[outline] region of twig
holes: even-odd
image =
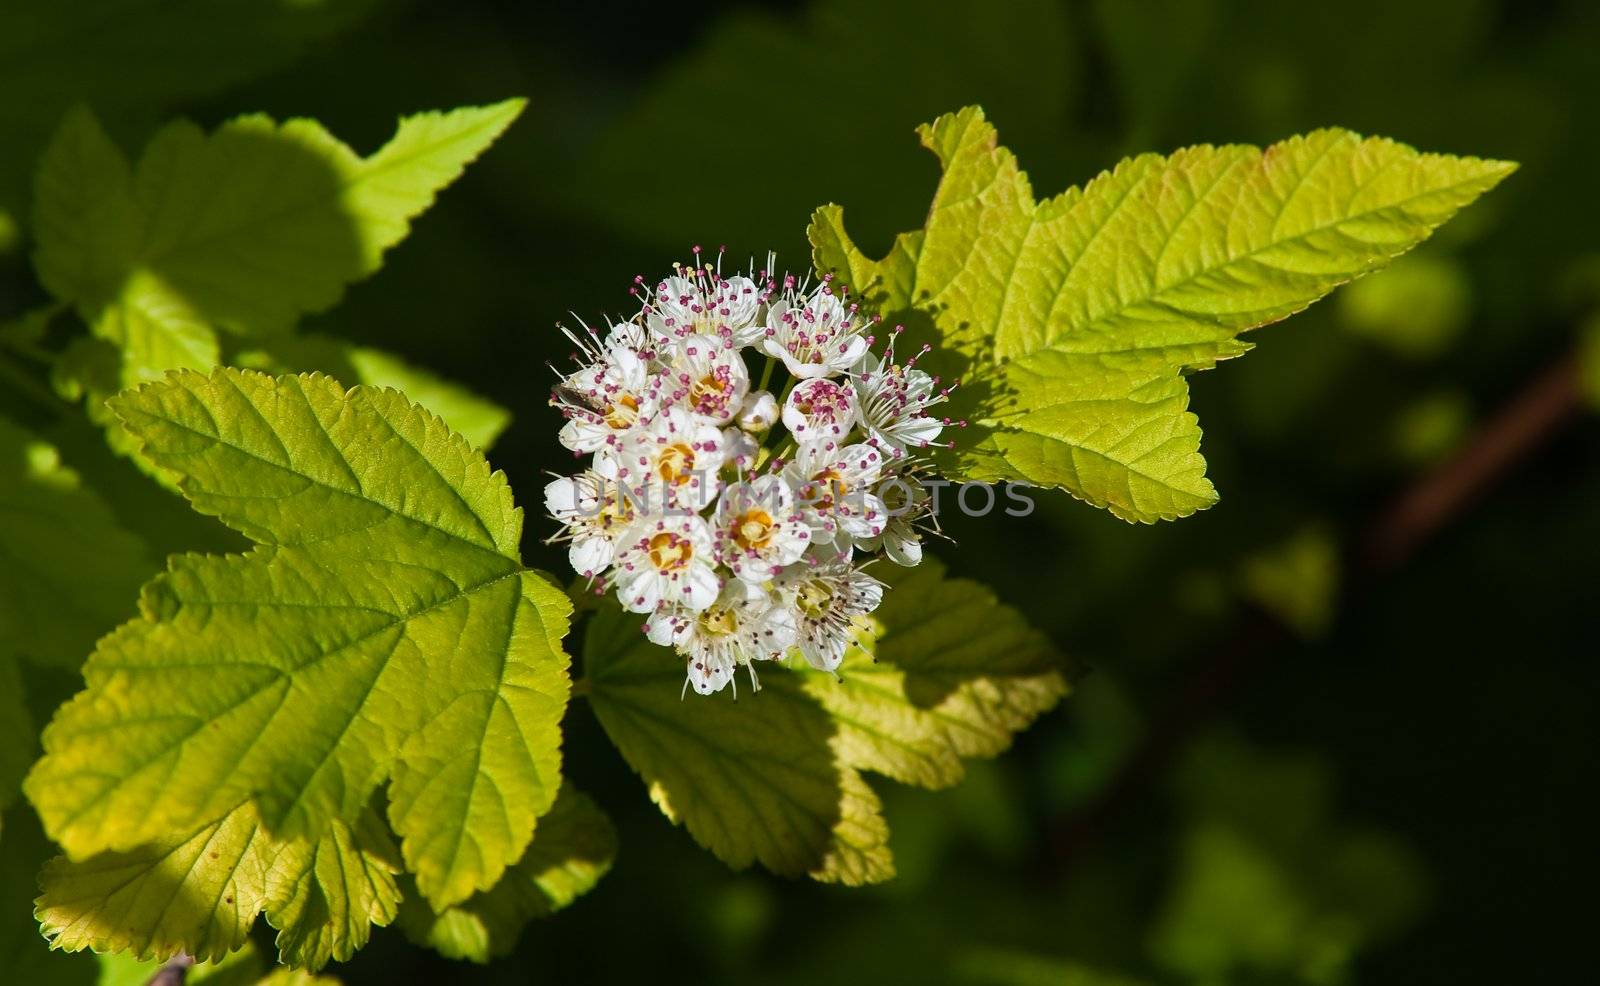
[[[146,986],[184,986],[188,970],[195,964],[195,960],[187,954],[180,952],[167,961],[148,981]]]
[[[1419,546],[1460,514],[1525,456],[1543,443],[1583,407],[1578,354],[1570,353],[1548,367],[1486,424],[1463,452],[1401,495],[1370,525],[1360,561],[1369,571],[1382,572],[1395,568],[1409,558]]]

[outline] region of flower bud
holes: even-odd
[[[765,432],[773,426],[779,415],[776,399],[770,392],[759,390],[748,394],[740,406],[736,419],[739,426],[747,431],[755,433]]]

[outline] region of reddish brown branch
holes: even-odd
[[[1362,560],[1370,568],[1381,571],[1397,567],[1437,531],[1451,522],[1524,457],[1540,446],[1583,407],[1578,356],[1572,353],[1550,365],[1491,419],[1461,453],[1398,497],[1369,527]]]

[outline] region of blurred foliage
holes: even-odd
[[[981,102],[1043,190],[1083,181],[1124,153],[1204,142],[1268,142],[1325,124],[1384,134],[1428,149],[1518,160],[1523,170],[1400,268],[1260,336],[1258,352],[1193,381],[1219,506],[1181,523],[1136,529],[1060,496],[1008,524],[952,517],[939,555],[958,573],[983,580],[1092,669],[1060,710],[1020,737],[1012,753],[940,795],[880,784],[902,875],[879,889],[848,891],[729,871],[660,818],[581,702],[568,718],[567,769],[617,821],[623,854],[593,894],[527,932],[510,960],[470,969],[416,948],[392,928],[336,973],[345,983],[607,981],[1143,984],[1580,982],[1589,977],[1596,728],[1593,546],[1600,541],[1600,435],[1589,421],[1567,430],[1397,573],[1329,602],[1330,575],[1374,512],[1574,343],[1600,303],[1592,107],[1600,97],[1600,6],[1580,0],[1354,0],[1323,6],[1244,0],[814,3],[591,4],[252,2],[104,2],[0,6],[0,412],[51,444],[91,488],[128,489],[106,507],[161,553],[238,547],[116,456],[71,407],[26,385],[71,334],[35,308],[45,300],[29,267],[28,174],[66,108],[84,101],[129,148],[178,113],[209,127],[243,112],[314,116],[364,154],[383,144],[401,113],[529,95],[528,113],[336,310],[308,319],[307,331],[387,352],[479,391],[514,413],[492,456],[519,489],[564,465],[545,400],[549,363],[567,351],[554,321],[625,307],[628,279],[704,244],[804,264],[804,217],[820,202],[841,201],[869,251],[919,222],[937,171],[910,131],[939,111]],[[1071,820],[1097,808],[1147,741],[1172,730],[1174,699],[1231,647],[1242,611],[1275,594],[1322,633],[1276,644],[1218,700],[1237,737],[1197,743],[1120,798],[1090,841],[1067,845]],[[25,904],[46,847],[26,806],[12,806],[0,829],[0,968],[15,982],[95,982],[94,960],[47,953]],[[23,670],[36,721],[75,686],[65,673]],[[531,517],[523,551],[538,566],[557,558]]]

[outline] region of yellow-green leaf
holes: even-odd
[[[161,962],[181,952],[200,961],[221,962],[247,944],[250,927],[262,912],[279,931],[277,941],[282,961],[297,967],[320,968],[331,960],[346,960],[367,941],[372,925],[386,926],[395,916],[400,897],[393,875],[399,865],[389,836],[378,816],[368,811],[354,830],[336,820],[318,840],[275,840],[263,827],[253,806],[247,803],[197,831],[125,852],[105,853],[77,863],[61,856],[44,866],[36,914],[53,947],[69,952],[83,950],[127,952],[135,960]]]
[[[250,537],[259,546],[243,556],[176,556],[142,594],[140,615],[103,639],[83,669],[88,688],[60,709],[43,736],[45,753],[25,785],[49,832],[74,859],[156,843],[219,819],[249,799],[276,838],[319,838],[333,820],[353,826],[380,783],[391,780],[389,814],[418,887],[437,907],[448,907],[493,884],[524,851],[559,786],[561,720],[570,688],[561,644],[571,607],[564,593],[520,564],[521,515],[503,475],[440,421],[393,390],[346,388],[321,375],[275,377],[223,368],[207,376],[186,371],[119,396],[113,406],[153,463],[174,473],[191,504]]]
[[[880,801],[855,768],[841,761],[834,748],[837,728],[820,704],[805,690],[801,676],[777,668],[766,673],[760,693],[683,701],[683,659],[645,639],[636,620],[610,605],[597,613],[586,632],[584,657],[594,710],[609,737],[649,788],[651,798],[672,821],[684,825],[695,840],[736,869],[757,862],[776,873],[855,885],[886,880],[894,873]]]
[[[886,315],[934,338],[943,351],[935,368],[964,379],[959,406],[972,420],[971,436],[945,463],[952,478],[1020,481],[1062,488],[1125,519],[1149,522],[1188,515],[1214,502],[1184,375],[1248,350],[1239,334],[1297,312],[1346,281],[1385,266],[1515,169],[1507,162],[1422,153],[1390,140],[1329,128],[1269,146],[1201,146],[1129,159],[1084,186],[1038,202],[1025,175],[978,108],[970,107],[920,128],[922,143],[939,157],[944,172],[924,228],[898,237],[887,258],[874,261],[851,242],[836,204],[817,210],[810,232],[818,268],[833,270]]]
[[[586,796],[566,783],[549,813],[541,819],[536,837],[523,858],[508,870],[496,886],[442,912],[435,912],[422,901],[408,896],[400,911],[400,925],[414,942],[434,948],[447,957],[483,963],[511,953],[524,926],[532,919],[545,917],[563,908],[594,887],[608,871],[617,852],[617,835],[608,817]]]

